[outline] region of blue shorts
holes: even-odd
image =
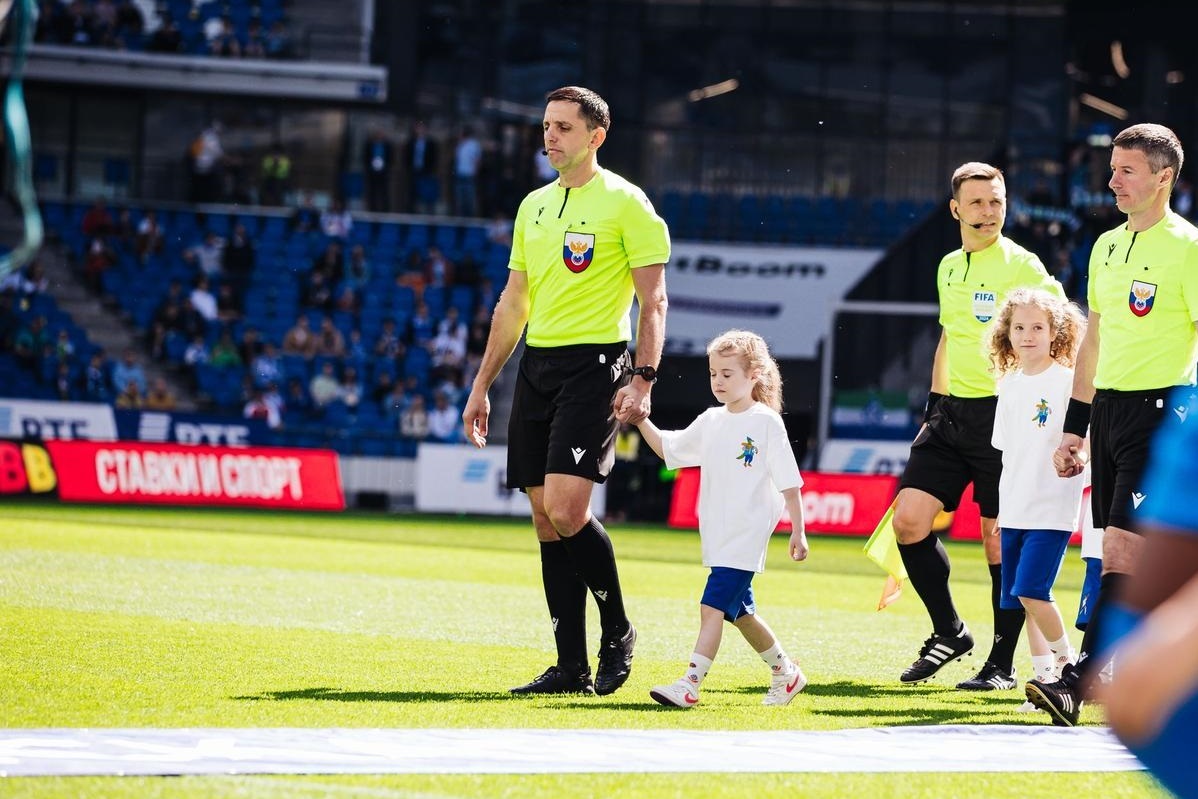
[[[1101,558],[1084,558],[1086,569],[1084,580],[1079,599],[1079,606],[1075,624],[1080,631],[1085,631],[1091,616],[1093,608],[1096,603],[1101,582],[1101,577],[1103,562]]]
[[[700,604],[723,611],[725,618],[730,622],[734,622],[743,615],[755,613],[755,606],[751,583],[755,572],[726,567],[712,567]]]
[[[1060,570],[1071,533],[1067,531],[1049,530],[1027,530],[1003,528],[1001,534],[1002,568],[1002,590],[1000,598],[1000,608],[1008,610],[1021,609],[1020,597],[1053,602],[1052,587]]]

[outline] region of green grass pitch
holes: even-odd
[[[896,680],[928,633],[927,618],[912,591],[885,612],[874,611],[884,574],[861,554],[863,539],[812,536],[810,560],[796,565],[785,556],[786,537],[775,536],[766,572],[754,581],[760,611],[812,680],[807,692],[781,712],[764,712],[759,702],[769,680],[764,665],[730,626],[698,707],[685,712],[662,708],[648,698],[648,687],[677,678],[698,632],[697,598],[705,578],[696,533],[622,524],[612,526],[629,612],[640,632],[633,674],[627,686],[610,697],[509,698],[505,690],[538,674],[553,658],[533,534],[527,521],[354,514],[317,515],[214,510],[134,509],[7,502],[0,509],[0,727],[445,727],[736,730],[825,730],[873,726],[960,723],[1046,724],[1044,714],[1017,715],[1018,692],[969,694],[947,689],[980,666],[989,633],[989,581],[979,545],[951,544],[955,598],[980,641],[974,655],[929,686],[900,687]],[[522,797],[888,797],[1164,797],[1143,773],[1085,774],[765,774],[710,774],[269,776],[0,779],[0,797]],[[1058,583],[1058,598],[1067,617],[1075,612],[1083,565],[1072,548]],[[1101,709],[1086,708],[1083,723],[1101,724]],[[597,618],[592,605],[591,634],[597,651]],[[1018,662],[1026,674],[1028,659],[1022,642]]]

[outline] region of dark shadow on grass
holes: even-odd
[[[512,697],[508,692],[475,692],[465,691],[459,692],[417,691],[357,691],[341,690],[325,687],[312,688],[286,691],[269,691],[254,695],[235,696],[231,698],[241,701],[298,701],[311,700],[347,702],[377,702],[408,703],[447,702],[468,699],[472,701],[510,701]]]

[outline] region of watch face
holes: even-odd
[[[638,375],[647,381],[652,382],[656,380],[657,376],[655,368],[651,366],[643,366],[634,369],[634,374]]]

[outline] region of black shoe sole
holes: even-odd
[[[900,675],[899,682],[905,685],[916,685],[931,680],[944,668],[950,664],[967,656],[972,655],[972,649],[969,650],[947,660],[943,663],[933,672],[925,677],[913,680],[904,680]]]
[[[1054,726],[1072,727],[1076,725],[1077,718],[1070,719],[1063,715],[1041,690],[1039,687],[1029,682],[1025,687],[1025,694],[1028,700],[1039,709],[1049,713]]]

